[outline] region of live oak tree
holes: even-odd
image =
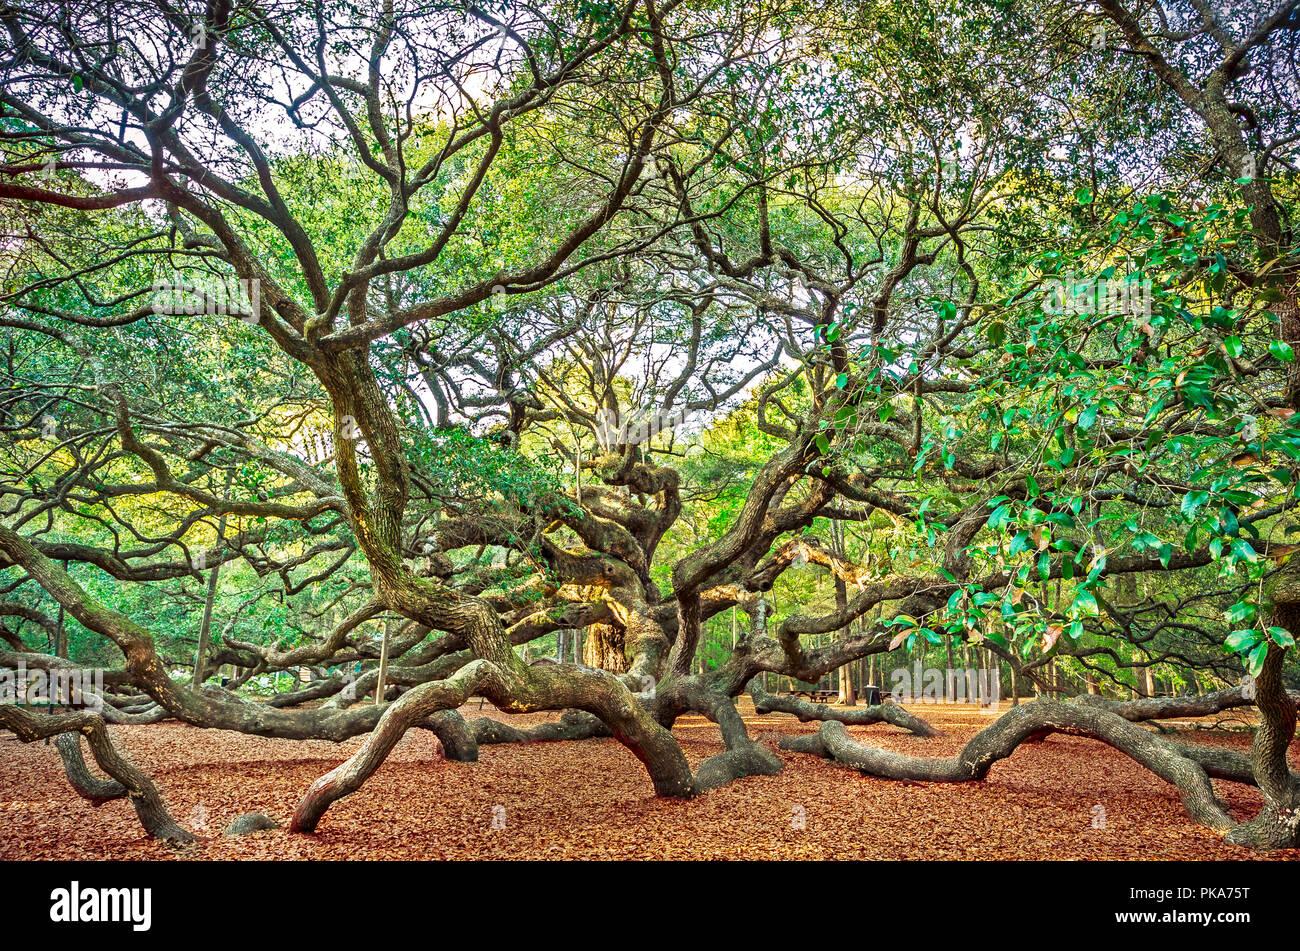
[[[10,50],[0,58],[5,340],[0,539],[6,667],[78,668],[112,644],[125,664],[106,675],[103,716],[0,709],[0,723],[27,739],[81,730],[117,787],[89,788],[79,746],[60,741],[71,780],[84,795],[131,795],[152,833],[183,839],[146,778],[117,762],[102,723],[164,719],[293,739],[368,736],[357,753],[305,791],[292,828],[311,832],[331,803],[359,787],[410,727],[434,730],[450,759],[474,760],[480,743],[613,735],[643,762],[658,795],[685,796],[781,766],[739,717],[737,697],[827,723],[791,745],[882,776],[967,782],[1031,736],[1072,731],[1107,742],[1177,786],[1192,817],[1247,845],[1295,847],[1298,786],[1285,757],[1295,724],[1290,525],[1296,481],[1294,162],[1295,4],[1250,4],[1227,22],[1203,6],[893,3],[826,11],[795,2],[474,4],[416,1],[365,11],[342,4],[0,4]],[[1122,698],[1041,699],[1002,717],[953,761],[900,757],[850,742],[839,723],[888,721],[925,735],[928,725],[891,703],[848,712],[770,696],[768,673],[810,682],[867,657],[924,649],[980,649],[1047,693],[1072,693],[1054,670],[1112,685]],[[1262,719],[1250,757],[1156,737],[1134,722],[1254,704]],[[716,722],[726,750],[691,770],[670,729],[688,711]],[[220,687],[174,630],[220,597],[206,664],[238,671]],[[561,720],[529,731],[454,713],[473,694],[507,713],[563,709]],[[1235,824],[1209,779],[1258,784],[1267,802],[1258,818]],[[1197,686],[1198,697],[1126,699],[1154,666]],[[581,631],[584,662],[528,664],[526,650]],[[77,650],[53,657],[36,639],[67,627]],[[736,643],[705,651],[709,629],[735,624]],[[256,687],[285,673],[295,687],[268,697]]]

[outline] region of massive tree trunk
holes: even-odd
[[[1265,660],[1254,684],[1255,700],[1261,719],[1252,744],[1252,763],[1255,782],[1266,800],[1264,806],[1254,818],[1233,830],[1229,841],[1265,849],[1300,847],[1300,783],[1289,769],[1287,752],[1296,735],[1297,703],[1283,685],[1282,672],[1286,649],[1275,643],[1269,643]],[[1283,628],[1293,635],[1300,630],[1300,572],[1294,563],[1288,563],[1271,582],[1272,614],[1269,625]]]
[[[604,623],[589,626],[582,653],[582,662],[588,666],[609,671],[618,674],[625,673],[631,668],[625,649],[625,630],[619,625]]]

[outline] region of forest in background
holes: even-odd
[[[152,835],[185,841],[147,776],[116,751],[104,724],[166,720],[290,739],[368,738],[356,754],[305,790],[291,828],[310,833],[332,802],[361,786],[409,728],[436,732],[449,759],[473,760],[481,743],[613,736],[634,752],[662,796],[688,796],[780,767],[737,713],[738,696],[825,724],[789,746],[886,778],[967,781],[1044,732],[1080,733],[1113,745],[1176,786],[1192,819],[1243,845],[1294,848],[1300,835],[1300,783],[1286,760],[1296,727],[1300,439],[1300,251],[1296,244],[1300,7],[1294,0],[893,1],[823,5],[793,0],[310,3],[239,0],[68,3],[0,1],[0,266],[0,669],[103,673],[91,706],[0,704],[0,725],[29,740],[57,735],[72,783],[94,795],[129,795]],[[841,725],[885,721],[924,733],[924,720],[858,693],[914,666],[997,671],[1013,707],[951,760],[906,756],[858,744]],[[1211,750],[1146,731],[1146,720],[1254,706],[1260,719],[1250,752]],[[688,712],[716,722],[726,750],[692,769],[670,730]],[[566,711],[556,723],[520,729],[455,713],[473,695],[506,712]],[[1240,823],[1217,800],[1211,778],[1258,786],[1265,806]],[[117,786],[95,792],[77,735]],[[789,694],[817,686],[840,695],[833,709]]]

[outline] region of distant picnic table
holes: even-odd
[[[826,703],[838,701],[840,695],[838,690],[832,689],[809,689],[796,689],[778,692],[778,695],[807,698],[810,702],[820,703]],[[883,693],[877,685],[868,685],[861,688],[860,698],[869,705],[877,705],[883,702]]]
[[[789,696],[803,697],[813,702],[820,703],[824,703],[839,699],[839,692],[835,690],[808,689],[794,689],[796,690],[784,691],[781,695]]]

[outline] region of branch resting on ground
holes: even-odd
[[[957,756],[948,758],[917,757],[865,746],[852,740],[841,722],[825,722],[817,733],[781,739],[782,749],[819,755],[874,776],[892,779],[932,782],[966,782],[984,779],[993,763],[1010,756],[1022,743],[1055,733],[1085,736],[1101,741],[1126,754],[1176,787],[1189,814],[1200,824],[1224,833],[1234,825],[1222,804],[1218,801],[1206,770],[1178,745],[1117,715],[1087,704],[1041,699],[1012,709],[971,739]]]
[[[55,736],[59,736],[59,750],[71,783],[76,791],[97,805],[115,798],[128,797],[146,831],[154,837],[176,845],[191,844],[196,838],[171,818],[153,781],[118,751],[112,743],[104,719],[97,714],[80,711],[40,716],[15,705],[0,705],[0,725],[13,731],[22,742],[29,742]],[[84,736],[97,763],[113,780],[107,781],[93,776],[86,767],[76,737],[78,733]]]
[[[851,725],[868,725],[881,722],[886,722],[910,731],[917,736],[928,737],[939,735],[937,731],[921,718],[909,712],[900,705],[888,702],[877,705],[857,708],[838,708],[789,696],[779,696],[768,693],[755,678],[750,684],[749,689],[757,713],[781,712],[793,714],[802,722],[817,721],[834,721]]]

